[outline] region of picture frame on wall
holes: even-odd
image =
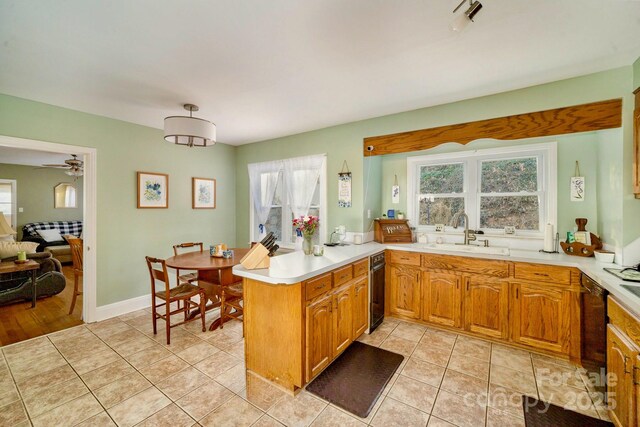
[[[192,209],[216,209],[216,180],[214,179],[192,177]]]
[[[142,209],[164,209],[169,207],[169,178],[168,174],[148,172],[137,172],[137,208]]]

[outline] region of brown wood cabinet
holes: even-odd
[[[246,370],[276,384],[292,393],[303,387],[323,370],[342,352],[368,328],[368,257],[355,262],[297,283],[282,285],[276,285],[248,278],[243,278],[245,305],[245,350]]]
[[[610,409],[608,414],[616,426],[640,426],[640,319],[627,310],[613,298],[609,295],[608,302],[608,313],[610,322],[607,328],[607,390]]]
[[[611,409],[609,415],[616,425],[623,426],[637,426],[637,416],[636,409],[637,399],[634,381],[634,364],[638,356],[638,350],[625,334],[616,327],[610,324],[607,326],[607,365],[609,381],[607,385],[608,403]]]
[[[389,313],[393,315],[398,315],[406,317],[410,319],[420,319],[420,303],[421,287],[420,278],[421,272],[420,268],[401,265],[392,264],[388,270],[387,281],[387,294]]]
[[[352,314],[353,312],[353,335],[354,339],[366,331],[368,326],[368,307],[369,303],[368,292],[368,282],[366,277],[363,277],[354,284],[353,307]]]
[[[504,340],[508,339],[509,293],[509,283],[503,280],[491,277],[471,276],[465,278],[465,295],[464,299],[467,304],[465,304],[465,330],[485,336]]]
[[[333,329],[333,296],[329,295],[312,304],[307,307],[307,326],[306,330],[307,342],[307,377],[313,377],[322,371],[331,362],[333,355],[332,349]]]
[[[546,284],[526,283],[514,283],[512,287],[514,294],[511,302],[512,310],[512,338],[514,342],[545,350],[549,350],[558,353],[568,353],[569,347],[569,338],[571,314],[571,291],[553,288]]]
[[[422,273],[422,319],[428,322],[439,324],[452,327],[460,327],[462,317],[461,294],[461,275],[449,272],[436,272],[426,271]]]
[[[353,284],[344,286],[333,294],[333,314],[332,312],[333,323],[332,356],[336,357],[349,346],[353,339],[352,304]]]
[[[576,363],[580,360],[580,294],[579,271],[575,268],[447,255],[390,250],[388,258],[386,293],[388,315],[469,332],[476,335],[550,353],[567,356]]]

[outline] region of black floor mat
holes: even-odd
[[[366,418],[389,381],[403,360],[403,356],[392,352],[368,345],[356,341],[314,380],[307,386],[306,390],[362,418]]]
[[[562,408],[562,407],[547,403],[528,396],[523,396],[523,405],[526,427],[547,427],[552,426],[575,427],[608,427],[613,426],[613,423],[605,421]]]

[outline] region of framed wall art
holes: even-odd
[[[193,177],[192,180],[192,209],[215,209],[216,205],[216,179],[200,178]]]
[[[137,208],[168,208],[169,201],[168,188],[168,174],[144,172],[137,172],[137,183],[138,187],[137,200]]]

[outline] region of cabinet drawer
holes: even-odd
[[[408,265],[420,266],[420,253],[409,252],[399,251],[388,251],[389,257],[389,262],[397,264]]]
[[[636,345],[640,347],[640,320],[617,302],[617,301],[610,296],[609,295],[607,309],[610,322],[627,335]]]
[[[310,300],[330,290],[332,286],[332,277],[330,272],[326,274],[313,279],[306,282],[306,300]]]
[[[339,286],[342,284],[347,282],[353,278],[352,265],[348,265],[333,271],[333,282],[335,287]]]
[[[539,264],[515,263],[514,268],[514,277],[518,279],[547,282],[557,284],[564,284],[569,285],[571,282],[571,270],[566,267],[554,266]]]
[[[504,278],[509,277],[509,262],[498,260],[489,260],[474,258],[435,254],[422,254],[422,266],[429,269],[446,270],[476,274],[484,276],[490,276]]]
[[[357,277],[362,276],[367,274],[368,270],[368,260],[364,259],[353,264],[353,277]]]

